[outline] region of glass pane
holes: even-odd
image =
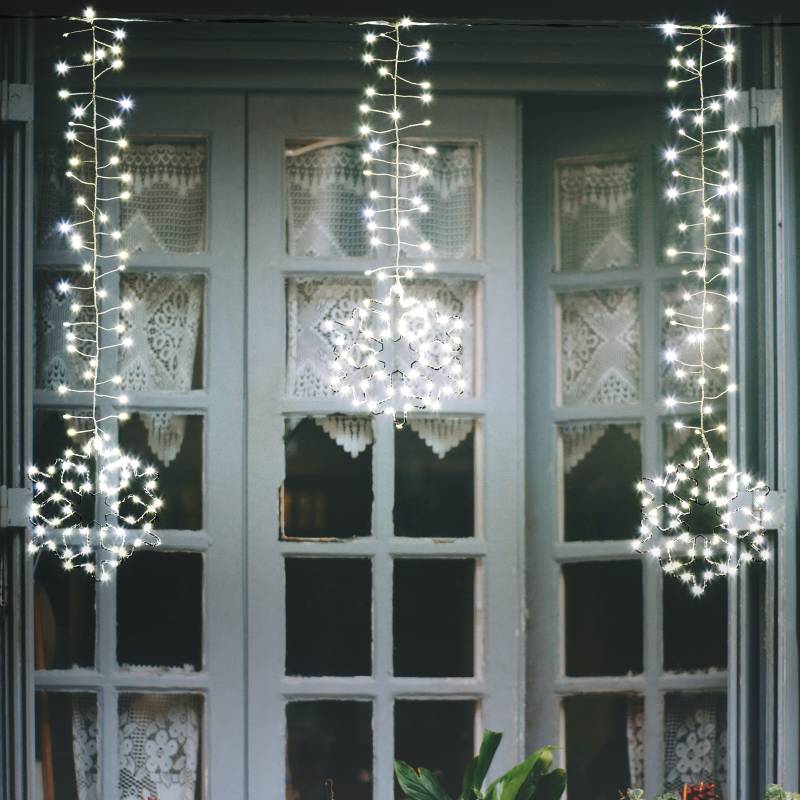
[[[80,389],[87,383],[82,376],[82,359],[66,350],[64,322],[78,321],[85,322],[92,320],[91,312],[85,308],[76,317],[69,308],[75,300],[75,293],[62,292],[58,287],[63,281],[77,287],[87,284],[81,273],[72,269],[37,269],[35,273],[35,318],[34,331],[35,385],[37,389],[56,391],[61,384]]]
[[[208,157],[206,140],[196,139],[145,142],[137,135],[137,141],[121,152],[120,170],[131,174],[131,199],[120,206],[120,228],[123,234],[123,241],[128,251],[142,253],[197,253],[207,250],[207,171]]]
[[[60,560],[43,552],[36,561],[34,606],[35,610],[35,669],[68,669],[72,667],[94,667],[95,654],[95,582],[87,579],[83,572],[65,570]]]
[[[331,558],[288,558],[285,563],[286,583],[286,674],[309,676],[344,676],[369,675],[372,671],[372,568],[369,559]]]
[[[203,699],[200,695],[161,693],[133,693],[121,695],[119,701],[119,793],[121,798],[188,798],[200,800],[204,795],[200,764],[203,735]]]
[[[559,299],[561,324],[560,335],[561,373],[560,402],[565,405],[588,404],[602,405],[638,402],[640,394],[640,326],[639,295],[636,289],[621,289],[570,293],[561,295]]]
[[[597,272],[611,269],[636,267],[638,262],[639,214],[639,172],[637,159],[624,156],[595,156],[578,159],[564,159],[556,162],[556,174],[558,221],[557,245],[558,249],[557,270],[575,272]]]
[[[441,259],[474,259],[476,255],[478,193],[479,189],[479,148],[477,143],[428,141],[415,143],[422,146],[432,144],[436,149],[434,156],[418,151],[418,160],[421,165],[429,170],[428,175],[408,182],[406,189],[408,196],[419,195],[430,208],[429,213],[410,218],[414,232],[422,239],[431,242],[433,257]]]
[[[287,350],[286,391],[290,396],[309,398],[328,396],[333,394],[330,384],[331,371],[330,366],[334,354],[333,333],[323,328],[326,320],[344,322],[351,317],[353,311],[371,296],[371,281],[364,279],[345,278],[327,275],[323,278],[288,278],[286,284],[287,322]]]
[[[286,422],[285,446],[286,474],[282,489],[281,534],[283,538],[334,538],[343,539],[370,535],[373,496],[372,479],[373,430],[371,419],[335,415],[326,417],[289,418]]]
[[[394,571],[393,616],[394,620],[394,675],[399,676],[422,677],[466,677],[475,675],[475,617],[474,612],[475,590],[475,561],[465,559],[404,559],[395,559]]]
[[[676,428],[674,419],[663,424],[663,445],[665,462],[677,464],[691,464],[696,461],[692,451],[698,446],[697,437],[692,430],[700,423],[698,418],[685,417],[677,419],[684,425],[680,428]],[[727,453],[727,434],[717,432],[710,432],[707,436],[710,445],[717,456],[722,459]]]
[[[565,564],[563,568],[564,582],[566,633],[566,674],[570,676],[617,675],[642,672],[643,658],[642,572],[641,563],[637,561]]]
[[[326,800],[325,782],[332,781],[336,797],[345,800],[372,800],[373,749],[372,744],[372,706],[368,701],[322,701],[288,702],[286,708],[287,730],[287,773],[286,800]]]
[[[450,279],[433,279],[421,277],[413,280],[406,287],[407,296],[425,301],[434,300],[439,313],[453,317],[460,317],[465,324],[460,334],[462,339],[462,350],[460,356],[463,367],[463,377],[466,382],[464,394],[470,396],[475,393],[476,383],[477,344],[479,333],[477,325],[478,297],[478,282],[474,280]]]
[[[37,774],[35,800],[98,800],[98,744],[97,699],[93,693],[49,692],[37,691],[35,699],[36,729],[35,769]]]
[[[682,790],[685,784],[694,784],[712,781],[717,784],[723,797],[727,797],[727,700],[724,694],[719,693],[667,694],[665,710],[665,791]]]
[[[66,177],[65,172],[70,169],[81,179],[88,180],[90,176],[88,164],[84,164],[76,168],[69,167],[68,160],[73,154],[71,147],[63,140],[38,140],[35,147],[35,165],[36,179],[35,210],[36,242],[39,247],[50,249],[66,249],[66,238],[59,233],[57,226],[61,220],[69,219],[76,207],[75,198],[82,193],[81,184]]]
[[[120,371],[127,391],[163,391],[182,392],[203,387],[203,318],[205,279],[203,275],[126,272],[121,278],[121,299],[131,303],[131,310],[122,312],[122,322],[133,341],[133,347],[120,350]]]
[[[199,554],[166,552],[159,550],[138,553],[126,563],[126,569],[119,571],[117,579],[117,662],[121,665],[137,667],[161,667],[189,671],[202,669],[203,607],[203,556]],[[147,597],[147,614],[142,614],[142,600]]]
[[[644,787],[644,721],[642,700],[638,697],[619,695],[587,695],[564,698],[564,714],[566,730],[566,767],[568,774],[570,800],[618,800],[629,787]]]
[[[684,319],[676,315],[671,319],[664,313],[662,324],[662,343],[664,353],[674,351],[681,360],[699,364],[699,344],[689,344],[688,338],[693,331],[672,322],[684,322],[695,324],[698,320]],[[681,378],[676,375],[675,365],[668,362],[665,357],[662,361],[662,391],[664,395],[678,398],[695,397],[700,389],[691,375]],[[704,359],[708,365],[717,366],[728,363],[729,338],[730,334],[720,330],[711,330],[706,333],[703,345]],[[680,314],[688,314],[698,318],[702,310],[699,297],[687,302],[683,299],[687,287],[673,285],[661,295],[663,309],[671,308]],[[721,298],[715,298],[707,303],[706,314],[706,326],[718,327],[726,322],[729,309],[727,301]],[[706,395],[715,396],[724,391],[730,381],[730,375],[715,369],[706,369]],[[708,404],[714,407],[716,415],[723,421],[726,415],[725,399]]]
[[[395,536],[446,538],[470,537],[474,535],[475,420],[442,417],[428,418],[411,417],[405,427],[395,432],[395,485],[394,528]]]
[[[664,623],[664,669],[678,671],[708,670],[716,668],[725,669],[727,664],[728,587],[724,580],[717,580],[708,585],[701,601],[686,591],[686,586],[674,578],[665,577],[663,585]]]
[[[357,142],[336,137],[286,141],[285,175],[287,206],[287,251],[289,255],[324,258],[363,257],[370,252],[367,230],[362,212],[367,202],[369,185],[363,173],[362,146]]]
[[[563,473],[563,510],[564,540],[569,541],[592,541],[629,538],[639,525],[641,509],[634,486],[642,475],[641,456],[641,430],[638,424],[611,424],[580,422],[560,426]]]
[[[464,770],[473,757],[476,702],[469,700],[441,701],[396,700],[395,705],[395,757],[416,768],[425,767],[434,773],[450,796],[459,795]],[[400,800],[403,796],[395,780],[395,797]]]
[[[33,448],[34,462],[42,471],[48,466],[56,463],[63,455],[67,448],[75,448],[76,441],[67,436],[67,426],[73,424],[63,418],[65,411],[77,416],[89,415],[89,410],[79,409],[36,409],[34,416]],[[78,497],[72,496],[72,504],[81,520],[87,524],[95,520],[95,496],[88,492]],[[53,488],[59,482],[57,474],[54,478]],[[94,463],[91,460],[86,462],[90,466]],[[47,486],[51,485],[49,481],[43,481]]]
[[[132,412],[129,420],[120,426],[120,446],[124,451],[135,454],[158,469],[158,491],[164,502],[156,521],[156,528],[162,530],[197,530],[203,527],[203,458],[204,420],[202,416],[165,411],[151,412]]]

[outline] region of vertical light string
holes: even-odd
[[[417,112],[432,102],[431,82],[409,78],[410,65],[427,63],[432,49],[427,41],[411,43],[405,40],[406,32],[414,24],[408,17],[393,23],[377,23],[386,29],[365,34],[364,65],[375,70],[375,85],[368,86],[359,109],[361,116],[359,133],[364,143],[364,174],[370,181],[369,202],[362,211],[374,253],[380,264],[364,273],[388,288],[382,297],[366,299],[346,320],[325,320],[324,329],[333,334],[334,354],[330,386],[350,397],[354,409],[390,416],[399,428],[405,423],[409,411],[427,409],[440,410],[443,399],[462,394],[467,386],[461,359],[463,320],[440,311],[434,299],[421,297],[418,291],[409,292],[407,286],[418,274],[435,272],[431,243],[415,231],[414,221],[431,211],[419,188],[430,173],[422,159],[436,155],[434,146],[422,144],[415,136],[432,123]],[[416,289],[424,288],[424,282],[418,282]]]
[[[63,413],[68,438],[75,443],[45,468],[31,466],[28,473],[34,488],[30,516],[32,528],[28,549],[31,554],[50,551],[60,557],[66,571],[78,567],[99,581],[108,581],[118,565],[140,546],[160,544],[152,526],[163,501],[156,496],[157,476],[155,468],[122,451],[117,444],[117,426],[130,417],[124,409],[128,400],[122,388],[122,376],[116,372],[119,350],[133,345],[119,316],[130,304],[117,302],[112,282],[125,268],[129,253],[119,245],[123,233],[114,224],[115,206],[130,199],[131,175],[118,169],[127,141],[122,135],[123,115],[134,107],[130,96],[111,97],[99,93],[101,78],[124,67],[122,43],[127,35],[122,27],[108,27],[119,20],[100,18],[88,7],[81,18],[69,18],[81,26],[63,36],[84,36],[88,45],[79,63],[58,62],[55,69],[60,76],[75,74],[85,79],[78,90],[63,88],[57,93],[63,101],[73,103],[65,136],[71,150],[65,175],[77,188],[73,218],[62,220],[58,227],[80,260],[80,278],[60,281],[58,291],[71,297],[72,320],[64,323],[66,348],[78,365],[82,385],[59,385],[59,396],[76,395],[86,402],[87,411]]]
[[[667,37],[677,39],[667,87],[681,95],[687,105],[675,104],[670,111],[677,140],[663,155],[672,168],[672,182],[666,191],[667,199],[687,215],[677,223],[678,242],[666,249],[667,258],[688,264],[682,271],[687,287],[682,292],[680,305],[665,310],[670,326],[681,330],[680,345],[664,354],[682,394],[665,398],[666,408],[689,415],[687,419],[676,418],[674,425],[693,439],[691,458],[684,463],[666,465],[662,475],[642,480],[637,486],[643,511],[641,526],[632,547],[657,559],[666,573],[676,575],[698,597],[715,578],[734,574],[741,565],[771,557],[764,533],[772,515],[764,508],[769,487],[745,472],[739,472],[727,453],[725,422],[718,417],[726,407],[728,395],[736,390],[727,361],[713,360],[712,339],[729,339],[732,310],[738,299],[731,286],[744,265],[740,250],[743,228],[731,225],[731,199],[740,191],[731,174],[729,152],[739,129],[737,123],[725,121],[739,93],[730,80],[737,49],[730,37],[731,25],[722,14],[706,25],[666,24],[661,28]]]

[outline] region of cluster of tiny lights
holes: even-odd
[[[430,172],[420,159],[436,155],[436,149],[414,137],[432,124],[418,113],[432,102],[431,83],[408,78],[411,66],[427,63],[432,50],[427,40],[412,44],[403,40],[414,23],[406,17],[397,23],[380,23],[386,29],[365,34],[364,64],[375,71],[375,84],[367,87],[359,109],[361,116],[359,133],[365,145],[362,157],[365,175],[371,183],[368,205],[362,210],[373,250],[383,265],[365,271],[387,289],[381,298],[367,298],[345,321],[326,320],[323,327],[333,335],[334,355],[331,378],[332,389],[350,396],[354,409],[390,416],[398,428],[403,426],[410,411],[426,409],[439,410],[444,399],[464,393],[466,383],[461,358],[463,321],[440,310],[435,300],[410,295],[405,287],[417,275],[435,272],[431,243],[414,233],[414,220],[430,210],[423,197],[413,190]]]
[[[665,573],[678,577],[698,597],[715,578],[734,575],[738,568],[755,560],[766,561],[770,556],[765,534],[770,525],[771,513],[765,508],[768,486],[737,469],[726,453],[714,454],[713,443],[726,429],[716,415],[725,409],[727,394],[736,391],[727,363],[712,360],[707,346],[710,336],[727,336],[731,324],[714,316],[716,304],[729,309],[738,301],[730,287],[735,271],[742,266],[741,247],[742,228],[728,225],[727,204],[739,189],[730,174],[728,153],[739,126],[726,123],[726,109],[737,100],[738,93],[730,80],[737,49],[729,37],[731,25],[721,13],[709,25],[664,24],[663,33],[676,41],[667,88],[687,96],[688,106],[674,105],[669,112],[678,133],[676,144],[666,149],[663,157],[672,167],[672,182],[665,192],[669,200],[686,199],[696,211],[678,224],[679,242],[665,251],[668,258],[686,261],[692,265],[681,272],[692,287],[682,293],[682,307],[665,309],[669,324],[685,330],[681,350],[671,349],[664,354],[686,394],[665,399],[666,408],[691,412],[693,422],[675,421],[675,428],[686,430],[695,441],[689,463],[667,464],[662,475],[643,480],[637,485],[642,507],[642,522],[633,548],[658,560]],[[725,388],[715,388],[721,376]]]
[[[123,451],[115,444],[115,426],[128,419],[121,375],[110,372],[106,362],[116,363],[119,349],[132,346],[119,315],[129,304],[115,301],[109,285],[111,277],[125,270],[128,253],[118,245],[122,235],[112,221],[116,204],[130,199],[131,175],[119,172],[120,152],[129,145],[121,133],[124,115],[134,107],[129,96],[113,98],[99,94],[99,82],[105,74],[122,69],[125,32],[114,20],[98,18],[92,8],[86,8],[82,17],[70,19],[80,25],[64,36],[84,35],[88,43],[79,63],[57,62],[58,76],[76,75],[84,79],[78,92],[64,87],[57,95],[71,106],[66,138],[71,150],[66,176],[80,187],[71,218],[59,222],[59,229],[80,261],[80,277],[73,281],[61,280],[57,290],[71,297],[72,320],[64,323],[67,352],[80,363],[81,386],[59,385],[59,396],[73,394],[85,401],[88,411],[63,414],[71,444],[52,465],[28,468],[34,491],[30,512],[32,531],[28,546],[31,555],[49,551],[61,558],[65,570],[80,569],[100,582],[109,581],[118,565],[139,547],[160,544],[152,526],[162,501],[156,494],[157,470]]]

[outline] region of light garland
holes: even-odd
[[[134,107],[127,95],[115,99],[98,93],[101,77],[123,67],[124,28],[107,27],[120,21],[100,18],[88,7],[81,18],[69,18],[81,26],[63,36],[84,35],[90,40],[79,64],[60,61],[55,68],[60,77],[80,69],[87,78],[80,92],[62,88],[58,94],[64,102],[73,102],[66,138],[73,149],[66,176],[81,187],[76,200],[76,220],[63,220],[58,228],[82,260],[80,279],[74,283],[63,280],[58,291],[74,296],[71,321],[64,323],[67,351],[80,362],[83,387],[58,386],[59,395],[78,394],[90,408],[86,413],[63,413],[69,438],[76,442],[44,470],[32,465],[28,471],[35,490],[30,512],[32,530],[28,548],[31,555],[47,550],[61,557],[65,570],[79,568],[99,581],[108,581],[118,565],[140,546],[160,544],[152,526],[162,502],[156,495],[157,471],[116,446],[115,426],[130,416],[116,407],[127,405],[120,375],[111,371],[105,361],[115,359],[120,349],[132,346],[119,316],[130,304],[116,302],[108,280],[125,270],[128,253],[117,245],[122,235],[113,222],[115,204],[129,199],[131,176],[117,169],[127,141],[121,134],[123,115]]]
[[[405,17],[397,23],[382,23],[388,30],[367,33],[363,62],[376,70],[376,85],[366,87],[365,98],[359,108],[362,118],[359,132],[367,147],[362,155],[365,175],[371,180],[370,203],[363,211],[372,246],[379,254],[387,253],[386,264],[367,270],[365,274],[389,285],[384,297],[366,299],[345,321],[325,320],[325,329],[333,334],[334,352],[331,381],[334,390],[351,396],[353,408],[390,416],[400,428],[411,410],[439,410],[443,399],[462,394],[467,386],[461,359],[463,320],[440,311],[434,299],[422,299],[407,292],[406,284],[418,274],[435,272],[431,243],[413,233],[412,219],[429,212],[429,207],[418,193],[410,194],[408,188],[430,173],[419,160],[420,155],[435,156],[436,148],[419,144],[413,137],[417,130],[429,128],[432,121],[409,114],[406,109],[416,102],[425,107],[432,101],[431,82],[412,80],[405,73],[408,64],[428,62],[432,49],[427,41],[410,44],[404,40],[404,32],[414,24]]]
[[[683,293],[681,307],[665,309],[670,325],[682,328],[686,334],[681,350],[669,349],[665,355],[677,378],[686,388],[685,397],[665,399],[666,408],[691,411],[695,417],[689,425],[678,419],[674,427],[687,430],[696,440],[691,463],[666,465],[663,475],[641,481],[637,486],[643,511],[642,523],[633,548],[658,559],[665,573],[678,577],[699,597],[714,578],[733,574],[741,565],[771,557],[765,535],[771,514],[765,507],[769,487],[739,470],[728,456],[714,453],[713,435],[725,434],[725,425],[714,416],[737,386],[730,381],[725,388],[711,389],[720,376],[729,381],[729,364],[709,362],[706,346],[710,336],[728,336],[730,321],[714,322],[715,306],[733,307],[738,297],[727,285],[742,262],[740,251],[741,228],[727,225],[727,203],[740,189],[731,178],[728,155],[739,126],[724,121],[726,105],[735,101],[738,93],[729,80],[737,48],[725,33],[732,26],[722,14],[711,23],[703,25],[666,24],[661,28],[667,37],[679,37],[670,65],[672,72],[667,88],[692,92],[689,107],[674,106],[669,113],[677,128],[677,144],[665,150],[665,160],[673,166],[673,183],[666,191],[668,200],[697,200],[697,215],[677,224],[684,244],[669,247],[666,252],[669,259],[682,258],[696,265],[681,272],[696,285]],[[722,73],[725,89],[709,89],[711,69]]]

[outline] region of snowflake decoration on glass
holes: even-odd
[[[387,264],[365,271],[380,283],[390,283],[384,297],[367,299],[346,321],[325,320],[326,331],[334,333],[334,358],[331,367],[331,385],[335,391],[349,394],[354,408],[392,417],[397,427],[402,427],[410,410],[439,410],[445,399],[464,393],[466,385],[461,357],[463,321],[441,311],[434,300],[407,295],[405,284],[420,273],[434,273],[431,243],[414,233],[412,220],[431,211],[415,187],[429,175],[429,168],[420,162],[421,156],[435,156],[436,148],[413,139],[415,129],[430,127],[431,120],[409,116],[405,107],[417,102],[426,107],[432,100],[431,83],[409,79],[404,70],[409,63],[427,63],[432,49],[427,41],[412,44],[404,41],[404,32],[414,24],[406,17],[395,23],[386,23],[387,31],[366,33],[365,65],[376,68],[376,86],[368,86],[360,110],[362,120],[359,131],[366,144],[363,155],[364,173],[373,183],[367,205],[363,211],[372,246],[380,254],[387,254]]]
[[[118,244],[123,235],[114,226],[115,206],[130,199],[131,174],[119,171],[120,154],[129,144],[121,133],[125,114],[134,107],[130,96],[111,98],[99,92],[102,77],[123,67],[123,43],[127,35],[118,20],[99,18],[91,7],[79,18],[69,18],[80,26],[64,36],[86,35],[87,47],[78,63],[58,62],[55,71],[62,77],[76,71],[86,79],[79,90],[63,88],[57,93],[61,100],[72,103],[66,138],[71,149],[66,176],[80,188],[75,200],[75,218],[61,221],[58,228],[80,261],[80,279],[60,282],[59,291],[75,298],[71,304],[72,320],[64,323],[67,351],[79,362],[83,386],[59,385],[59,396],[77,395],[90,407],[86,412],[64,413],[68,437],[75,443],[45,468],[29,467],[34,497],[30,510],[32,531],[28,546],[29,553],[52,552],[62,559],[65,570],[79,568],[99,581],[108,581],[119,564],[141,546],[160,544],[152,526],[162,501],[156,494],[157,470],[118,448],[116,427],[130,416],[118,407],[127,405],[120,375],[115,373],[117,352],[132,345],[120,316],[129,304],[117,302],[116,278],[126,267],[128,252]]]
[[[669,65],[673,72],[667,83],[668,89],[686,92],[687,105],[674,104],[669,115],[676,126],[677,142],[663,154],[671,169],[672,182],[665,195],[685,216],[676,225],[681,244],[666,248],[667,257],[689,264],[681,273],[691,285],[682,292],[679,306],[665,309],[668,324],[681,334],[664,355],[683,396],[665,398],[667,409],[688,411],[696,417],[691,425],[678,418],[675,428],[688,430],[697,440],[691,462],[666,466],[663,475],[641,481],[638,486],[643,511],[642,524],[632,547],[659,560],[665,573],[678,576],[699,597],[714,578],[734,574],[741,565],[770,558],[765,536],[771,513],[764,508],[769,490],[765,484],[738,470],[729,457],[717,455],[711,441],[727,431],[719,411],[725,409],[728,395],[738,388],[730,379],[728,363],[720,357],[719,340],[730,336],[729,311],[739,300],[729,285],[742,263],[741,247],[742,227],[729,224],[730,200],[740,191],[730,172],[729,155],[739,125],[725,120],[726,108],[737,101],[738,92],[730,80],[737,49],[726,33],[732,27],[723,14],[706,25],[663,25],[665,36],[679,38]],[[709,90],[715,70],[724,89]]]

